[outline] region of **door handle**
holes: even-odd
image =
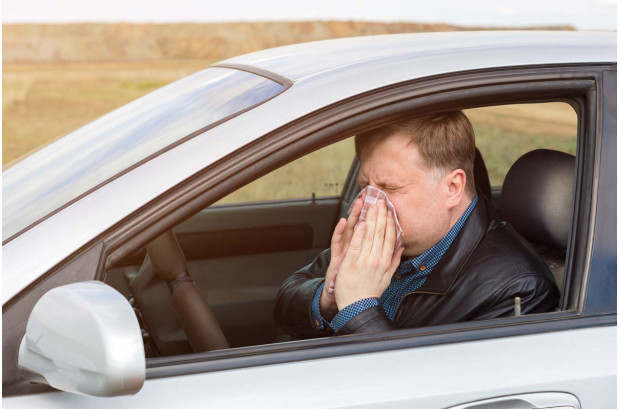
[[[516,395],[504,396],[456,405],[449,408],[456,409],[542,409],[546,408],[561,409],[580,409],[581,405],[577,397],[569,393],[555,392],[545,392],[543,393],[529,393]]]

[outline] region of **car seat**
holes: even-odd
[[[562,289],[564,277],[564,268],[573,204],[575,156],[554,150],[540,149],[526,153],[513,164],[506,176],[501,194],[501,207],[503,217],[524,237],[533,244],[538,253],[542,256],[552,272],[560,289]]]
[[[479,194],[484,195],[489,201],[492,200],[492,194],[489,176],[488,175],[488,171],[483,158],[480,152],[476,146],[475,150],[474,167],[474,179],[476,188]]]

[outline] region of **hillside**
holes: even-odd
[[[311,22],[204,23],[154,24],[3,24],[3,63],[37,63],[170,60],[200,59],[207,60],[218,60],[257,50],[301,42],[354,36],[420,32],[473,30],[477,28],[466,28],[442,24],[396,23],[391,24],[347,21],[315,21]],[[572,27],[539,27],[536,29],[568,30]]]

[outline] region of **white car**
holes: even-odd
[[[3,173],[3,407],[380,407],[467,408],[616,407],[617,145],[616,114],[616,33],[501,31],[394,35],[331,40],[270,49],[226,60],[138,99],[38,151]],[[474,110],[528,103],[544,107],[551,102],[562,103],[575,115],[572,144],[575,161],[568,180],[561,181],[541,170],[540,179],[550,182],[542,193],[522,189],[538,205],[551,210],[537,225],[564,230],[562,245],[539,244],[560,285],[561,299],[558,311],[497,319],[341,337],[295,340],[277,331],[271,313],[280,282],[328,246],[335,223],[357,192],[357,164],[345,138],[412,114],[455,109]],[[237,201],[231,193],[255,189],[251,182],[274,170],[286,178],[266,180],[264,185],[278,188],[287,181],[305,195],[276,193]],[[341,170],[342,180],[322,179],[316,189],[306,178],[322,174],[323,167]],[[315,158],[313,151],[328,153],[297,174],[284,164]],[[480,152],[504,152],[491,130]],[[500,209],[503,184],[482,187]],[[175,295],[171,281],[187,283],[193,292]],[[197,350],[200,337],[213,347]],[[550,134],[560,126],[550,120]],[[179,276],[161,274],[168,268]]]

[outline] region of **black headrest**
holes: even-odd
[[[476,146],[475,150],[474,169],[474,180],[476,188],[485,196],[490,200],[491,198],[491,189],[490,182],[487,169],[483,158],[480,152]]]
[[[555,249],[566,249],[572,209],[575,160],[573,155],[551,150],[541,149],[525,154],[515,162],[509,171],[505,179],[501,194],[501,208],[502,214],[506,220],[513,225],[518,232],[531,242]]]

